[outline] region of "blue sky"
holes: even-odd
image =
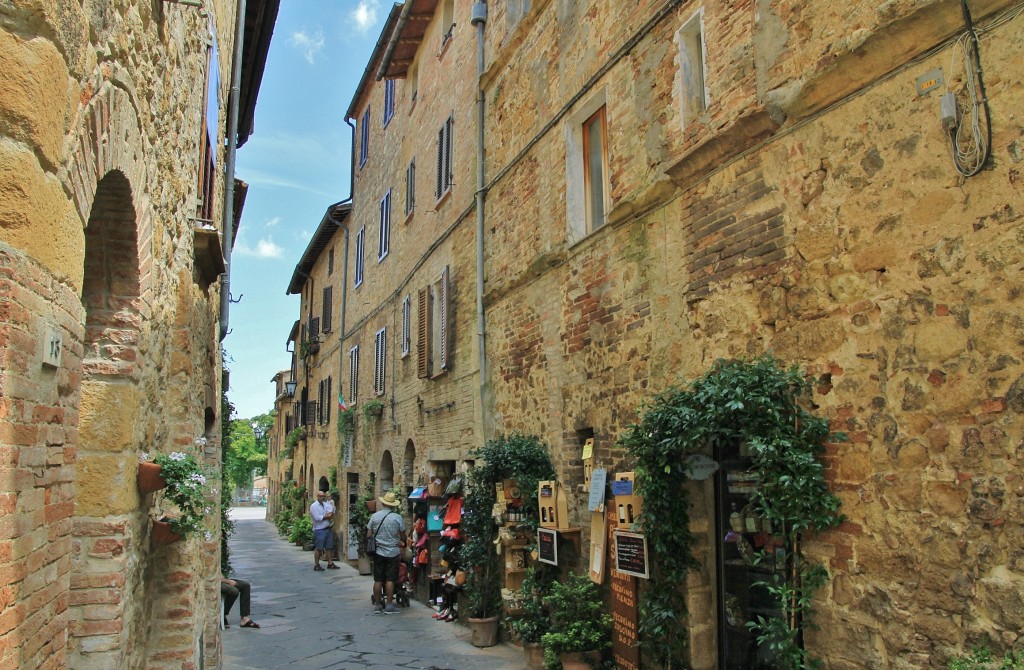
[[[285,296],[294,267],[329,205],[349,197],[351,138],[344,116],[391,5],[377,0],[282,0],[257,104],[253,136],[238,150],[236,176],[250,185],[232,258],[231,295],[242,302],[230,305],[229,329],[224,345],[229,357],[230,380],[229,397],[241,419],[273,410],[274,389],[270,381],[275,373],[289,367],[290,355],[285,351],[286,339],[299,310],[299,296]]]

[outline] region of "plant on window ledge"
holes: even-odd
[[[299,349],[299,358],[304,361],[311,355],[319,353],[320,342],[316,339],[310,339],[300,342]]]
[[[354,407],[350,407],[346,409],[338,411],[338,431],[340,435],[350,435],[354,429],[356,416],[356,412]]]
[[[372,399],[363,404],[363,415],[368,420],[379,418],[383,412],[384,406],[383,402],[377,399]]]
[[[280,453],[279,460],[289,459],[293,456],[294,451],[300,440],[305,439],[306,435],[306,430],[304,426],[298,426],[288,433],[285,438],[285,447]]]
[[[162,491],[162,500],[171,502],[177,509],[177,514],[170,514],[160,520],[168,522],[173,532],[184,537],[188,537],[204,532],[207,540],[211,539],[212,535],[205,527],[205,519],[212,514],[213,509],[210,498],[215,492],[209,485],[211,470],[199,463],[195,456],[179,451],[166,454],[159,454],[151,461],[161,467],[161,476],[168,486]],[[139,457],[142,462],[150,461],[149,455],[144,453]]]

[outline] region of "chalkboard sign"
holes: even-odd
[[[557,531],[552,529],[538,528],[538,561],[553,565],[558,565],[557,554]]]
[[[649,569],[647,559],[647,545],[645,536],[637,533],[622,531],[616,531],[614,535],[616,570],[623,573],[649,579]]]

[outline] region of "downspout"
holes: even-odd
[[[485,47],[484,32],[487,19],[487,3],[483,0],[477,0],[472,7],[471,22],[477,28],[477,73],[478,77],[477,94],[477,186],[475,195],[476,203],[477,278],[476,289],[477,332],[479,352],[479,361],[482,443],[486,444],[487,437],[490,433],[487,396],[487,383],[488,379],[486,345],[486,332],[484,302],[485,273],[484,264],[485,200],[486,193],[484,161],[485,151],[485,130],[484,126],[485,112],[485,97],[482,85],[485,63]]]
[[[229,96],[229,114],[227,130],[227,147],[225,163],[225,182],[223,212],[223,251],[225,271],[221,276],[220,327],[220,342],[227,336],[229,326],[230,282],[231,254],[233,245],[234,193],[235,167],[239,110],[240,87],[246,6],[246,0],[237,0],[235,37],[231,84]]]

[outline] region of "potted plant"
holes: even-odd
[[[460,610],[466,613],[466,620],[472,632],[471,643],[477,647],[493,647],[497,642],[501,602],[500,585],[500,575],[493,565],[486,565],[477,570],[471,571],[463,588],[463,595],[460,599]]]
[[[375,419],[381,417],[384,407],[383,402],[378,399],[372,399],[363,404],[363,411],[364,417],[368,420]]]
[[[365,553],[367,534],[367,525],[372,512],[376,509],[375,486],[375,478],[371,472],[366,485],[364,493],[351,511],[349,519],[349,533],[357,547],[358,557],[357,566],[360,575],[367,575],[371,573],[371,563],[369,557]],[[370,503],[373,503],[373,510],[370,509]]]
[[[313,538],[312,521],[308,515],[303,515],[295,520],[291,528],[289,536],[289,541],[293,542],[298,546],[305,548],[308,546],[312,549]]]
[[[140,456],[140,463],[152,463],[160,467],[160,478],[166,483],[162,495],[162,501],[168,501],[176,507],[176,513],[162,515],[154,521],[153,544],[166,544],[204,531],[207,541],[213,536],[205,527],[205,518],[212,513],[210,498],[212,493],[208,484],[210,473],[209,469],[199,463],[194,455],[177,451],[166,454],[159,454],[152,459],[145,453]]]
[[[351,434],[355,426],[356,412],[354,407],[349,407],[338,412],[338,431],[340,435],[346,435]]]
[[[522,643],[526,662],[527,670],[544,670],[544,654],[541,642],[543,635],[551,630],[550,617],[544,606],[543,599],[546,594],[546,586],[543,582],[544,571],[529,567],[519,591],[519,614],[508,623],[513,635]]]
[[[546,663],[554,665],[560,658],[563,670],[587,670],[600,661],[602,651],[610,645],[611,616],[604,611],[605,607],[598,588],[587,575],[571,574],[567,580],[553,583],[544,601],[550,613],[552,626],[550,631],[542,635]]]

